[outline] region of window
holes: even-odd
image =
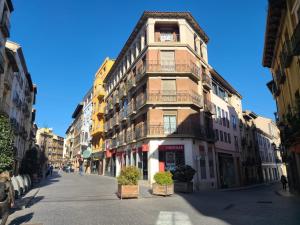
[[[226,117],[226,124],[229,129],[229,115],[227,111],[225,115]]]
[[[231,144],[231,136],[229,132],[228,135],[228,143]]]
[[[205,151],[203,146],[199,146],[200,156],[200,165],[201,179],[205,179],[207,178],[206,173],[206,164]]]
[[[176,115],[164,115],[164,133],[166,134],[170,134],[175,132],[176,130]]]
[[[236,119],[236,118],[233,114],[232,116],[232,123],[233,129],[236,129],[237,128]]]
[[[219,141],[219,130],[217,128],[215,131],[217,141]]]
[[[160,52],[161,66],[161,70],[165,72],[170,72],[175,71],[175,52],[173,51],[162,51]]]
[[[223,143],[223,131],[220,130],[220,139]]]
[[[218,96],[224,100],[225,98],[225,92],[220,86],[219,88],[219,92]]]
[[[214,94],[217,95],[218,91],[217,93],[217,85],[214,83],[212,83],[212,89]]]
[[[223,126],[227,127],[226,126],[226,122],[225,113],[223,109],[222,110],[222,120]]]
[[[214,169],[214,165],[213,152],[211,147],[209,147],[208,150],[208,156],[209,168],[210,178],[214,178],[215,176]]]
[[[218,120],[220,124],[222,124],[221,115],[221,109],[218,107],[217,106],[218,111],[217,112],[218,116]]]
[[[163,94],[174,94],[175,96],[176,92],[176,80],[174,79],[170,80],[172,79],[167,79],[169,80],[162,80],[162,90]]]
[[[234,136],[234,143],[237,150],[238,148],[238,137],[236,136]]]
[[[224,140],[226,144],[227,142],[227,137],[228,137],[226,132],[224,132]]]

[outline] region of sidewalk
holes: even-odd
[[[38,186],[32,189],[25,194],[25,195],[20,198],[15,200],[15,203],[13,208],[11,209],[15,211],[17,210],[21,210],[26,208],[37,194],[38,194],[39,190],[40,190],[39,185]]]
[[[297,195],[295,195],[290,192],[288,187],[287,186],[287,190],[280,189],[280,190],[275,191],[275,193],[283,197],[297,197]]]
[[[220,189],[216,189],[216,191],[224,192],[229,191],[236,191],[245,190],[257,188],[267,186],[269,186],[279,183],[279,181],[276,181],[268,183],[263,183],[251,185],[238,187],[232,188]]]

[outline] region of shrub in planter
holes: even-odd
[[[196,172],[191,166],[187,165],[182,165],[184,166],[179,166],[172,172],[173,174],[173,178],[175,181],[175,187],[174,185],[175,192],[183,192],[188,193],[193,192],[193,184],[192,180]]]
[[[165,172],[159,172],[154,175],[154,178],[155,182],[152,186],[152,193],[156,195],[164,195],[162,196],[172,195],[174,192],[174,188],[172,176],[171,172],[167,171]]]
[[[140,176],[140,172],[139,172],[138,168],[137,168],[133,166],[129,166],[122,169],[120,175],[117,179],[118,181],[118,195],[121,199],[124,198],[137,198],[139,194],[138,180]]]

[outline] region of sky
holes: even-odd
[[[77,105],[92,86],[95,73],[106,57],[116,58],[143,12],[152,10],[159,11],[190,11],[210,39],[208,46],[208,59],[210,64],[228,81],[233,85],[243,97],[243,109],[250,109],[258,114],[272,118],[276,110],[274,101],[266,86],[271,77],[269,70],[262,67],[262,59],[267,9],[267,0],[253,0],[249,1],[229,0],[118,0],[105,1],[101,0],[53,0],[49,1],[23,0],[12,0],[15,8],[11,18],[11,35],[10,40],[21,44],[25,56],[28,69],[31,74],[33,81],[38,87],[37,101],[35,107],[37,111],[36,121],[39,127],[47,126],[53,128],[55,133],[65,137],[65,132],[72,120],[71,116]]]

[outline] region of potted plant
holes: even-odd
[[[182,165],[184,166],[179,166],[173,171],[171,172],[173,173],[174,187],[175,192],[178,192],[189,193],[193,192],[193,184],[192,179],[196,172],[191,166],[187,165]]]
[[[172,195],[174,192],[174,186],[171,172],[167,171],[165,172],[159,172],[154,175],[154,178],[155,182],[152,186],[152,192],[154,195],[158,195],[167,196]]]
[[[140,173],[137,167],[133,166],[129,166],[122,169],[120,174],[117,179],[118,181],[118,195],[121,199],[126,198],[138,198],[139,194],[139,191],[138,180],[140,176]]]

